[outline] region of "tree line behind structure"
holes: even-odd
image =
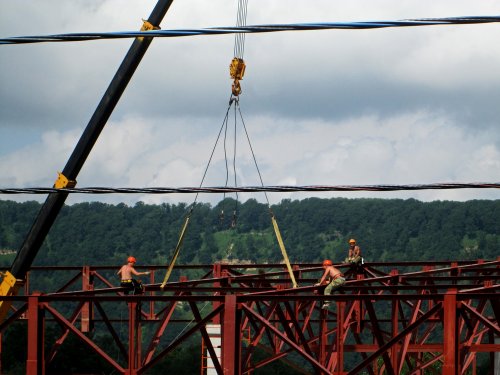
[[[500,200],[478,200],[463,202],[439,201],[425,203],[416,200],[378,199],[311,198],[302,200],[284,200],[270,207],[277,219],[291,262],[321,262],[324,258],[342,263],[347,251],[349,238],[356,238],[367,261],[430,260],[457,260],[496,259],[499,254],[500,236]],[[141,265],[166,265],[177,243],[188,209],[185,204],[147,205],[141,202],[132,206],[91,202],[63,207],[36,258],[33,265],[122,265],[128,256],[133,254]],[[266,263],[279,262],[283,260],[274,235],[268,206],[251,199],[243,203],[227,199],[216,205],[197,204],[192,213],[190,222],[177,264],[208,264],[225,259]],[[0,201],[0,267],[9,267],[17,251],[22,244],[41,206],[38,202],[17,203],[12,201]]]

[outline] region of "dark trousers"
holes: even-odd
[[[132,294],[136,295],[144,293],[143,292],[143,287],[141,281],[134,279],[130,279],[132,280],[122,280],[120,284],[121,287],[124,287],[128,289],[124,291],[124,295],[128,295],[131,291],[135,292]]]

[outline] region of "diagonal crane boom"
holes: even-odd
[[[148,37],[137,37],[131,46],[103,96],[82,135],[54,186],[58,188],[71,187],[75,185],[75,180],[115,107],[153,39]],[[66,200],[68,193],[61,192],[49,194],[30,230],[9,271],[5,272],[0,288],[0,297],[4,296],[15,295],[18,289],[24,282],[25,277],[31,266],[44,240]],[[142,31],[157,29],[174,0],[159,0],[153,10],[148,20],[143,23]],[[0,301],[0,322],[4,319],[11,305],[9,301]]]

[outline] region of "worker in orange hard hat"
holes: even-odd
[[[324,290],[324,295],[330,295],[332,291],[333,291],[339,288],[345,283],[345,279],[341,271],[334,267],[331,260],[328,259],[323,261],[322,265],[325,271],[324,271],[323,275],[320,280],[315,286],[320,286],[327,282],[327,285]],[[331,302],[327,301],[323,304],[322,308],[327,309],[330,303]]]
[[[135,270],[134,265],[136,262],[136,258],[130,255],[127,259],[127,264],[123,265],[117,273],[121,277],[121,281],[120,286],[127,288],[123,294],[128,295],[130,291],[134,290],[134,294],[143,294],[143,287],[141,281],[133,278],[132,279],[132,275],[138,276],[143,275],[149,275],[150,273],[149,271],[143,272],[139,272]]]
[[[358,265],[363,264],[363,259],[361,255],[361,251],[359,246],[356,244],[356,240],[352,238],[349,241],[348,257],[345,259],[345,263],[349,263],[354,265]]]

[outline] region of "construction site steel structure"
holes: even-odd
[[[500,351],[500,302],[499,297],[500,259],[487,261],[367,263],[357,267],[345,264],[336,265],[344,272],[347,280],[343,287],[330,297],[323,296],[323,286],[314,286],[323,269],[316,264],[294,264],[293,269],[299,288],[292,288],[289,274],[283,264],[223,264],[175,267],[176,281],[170,281],[162,291],[154,278],[165,270],[157,266],[143,267],[151,271],[145,294],[124,296],[124,288],[114,286],[118,281],[110,277],[117,269],[109,267],[55,267],[33,268],[29,275],[32,279],[39,272],[66,272],[69,281],[54,293],[31,292],[29,278],[22,296],[1,297],[12,302],[7,319],[0,326],[0,333],[4,334],[16,321],[24,321],[27,326],[26,374],[43,374],[71,334],[121,374],[143,374],[163,360],[175,360],[174,351],[194,336],[202,342],[201,369],[206,374],[249,374],[276,361],[283,361],[299,372],[307,374],[409,374],[440,373],[447,374],[476,374],[478,354],[486,357],[492,373]],[[94,330],[105,331],[113,341],[113,347],[101,347],[92,339]],[[45,329],[52,325],[60,326],[60,336],[53,342],[46,342]],[[202,277],[189,281],[182,273],[197,271]],[[192,320],[178,319],[179,308],[189,312]],[[329,309],[321,309],[325,300],[331,300]],[[178,336],[167,338],[173,330]]]
[[[498,361],[494,353],[500,351],[498,283],[500,259],[489,261],[370,263],[357,267],[339,265],[348,281],[335,295],[324,297],[321,287],[314,286],[322,267],[312,264],[293,264],[293,271],[281,264],[215,264],[211,266],[178,266],[174,269],[179,281],[166,283],[163,289],[155,279],[155,271],[164,272],[164,267],[150,266],[151,278],[144,295],[126,296],[110,277],[110,267],[32,267],[32,263],[64,203],[96,141],[153,39],[140,33],[134,40],[67,162],[53,186],[60,192],[50,192],[15,258],[11,268],[5,271],[0,286],[0,333],[2,337],[18,320],[27,324],[26,374],[44,374],[68,338],[74,336],[91,349],[118,374],[143,374],[164,360],[173,358],[174,350],[197,334],[202,342],[202,372],[222,374],[250,374],[276,361],[284,361],[299,372],[319,374],[398,374],[404,372],[410,374],[439,373],[450,375],[476,372],[478,355],[487,355],[492,370]],[[30,290],[30,277],[47,270],[51,272],[62,271],[72,274],[56,292]],[[142,25],[141,31],[158,29],[173,0],[158,0],[148,19]],[[107,332],[113,343],[112,347],[100,347],[93,339],[93,332]],[[47,342],[46,328],[60,326],[60,335],[52,343]],[[190,280],[181,274],[186,269],[198,269],[201,277]],[[179,307],[188,311],[192,320],[178,319]],[[325,300],[332,301],[328,309],[321,308]],[[126,321],[128,329],[124,338],[121,329]],[[167,336],[171,332],[178,334],[173,338]],[[472,22],[469,17],[459,22]]]

